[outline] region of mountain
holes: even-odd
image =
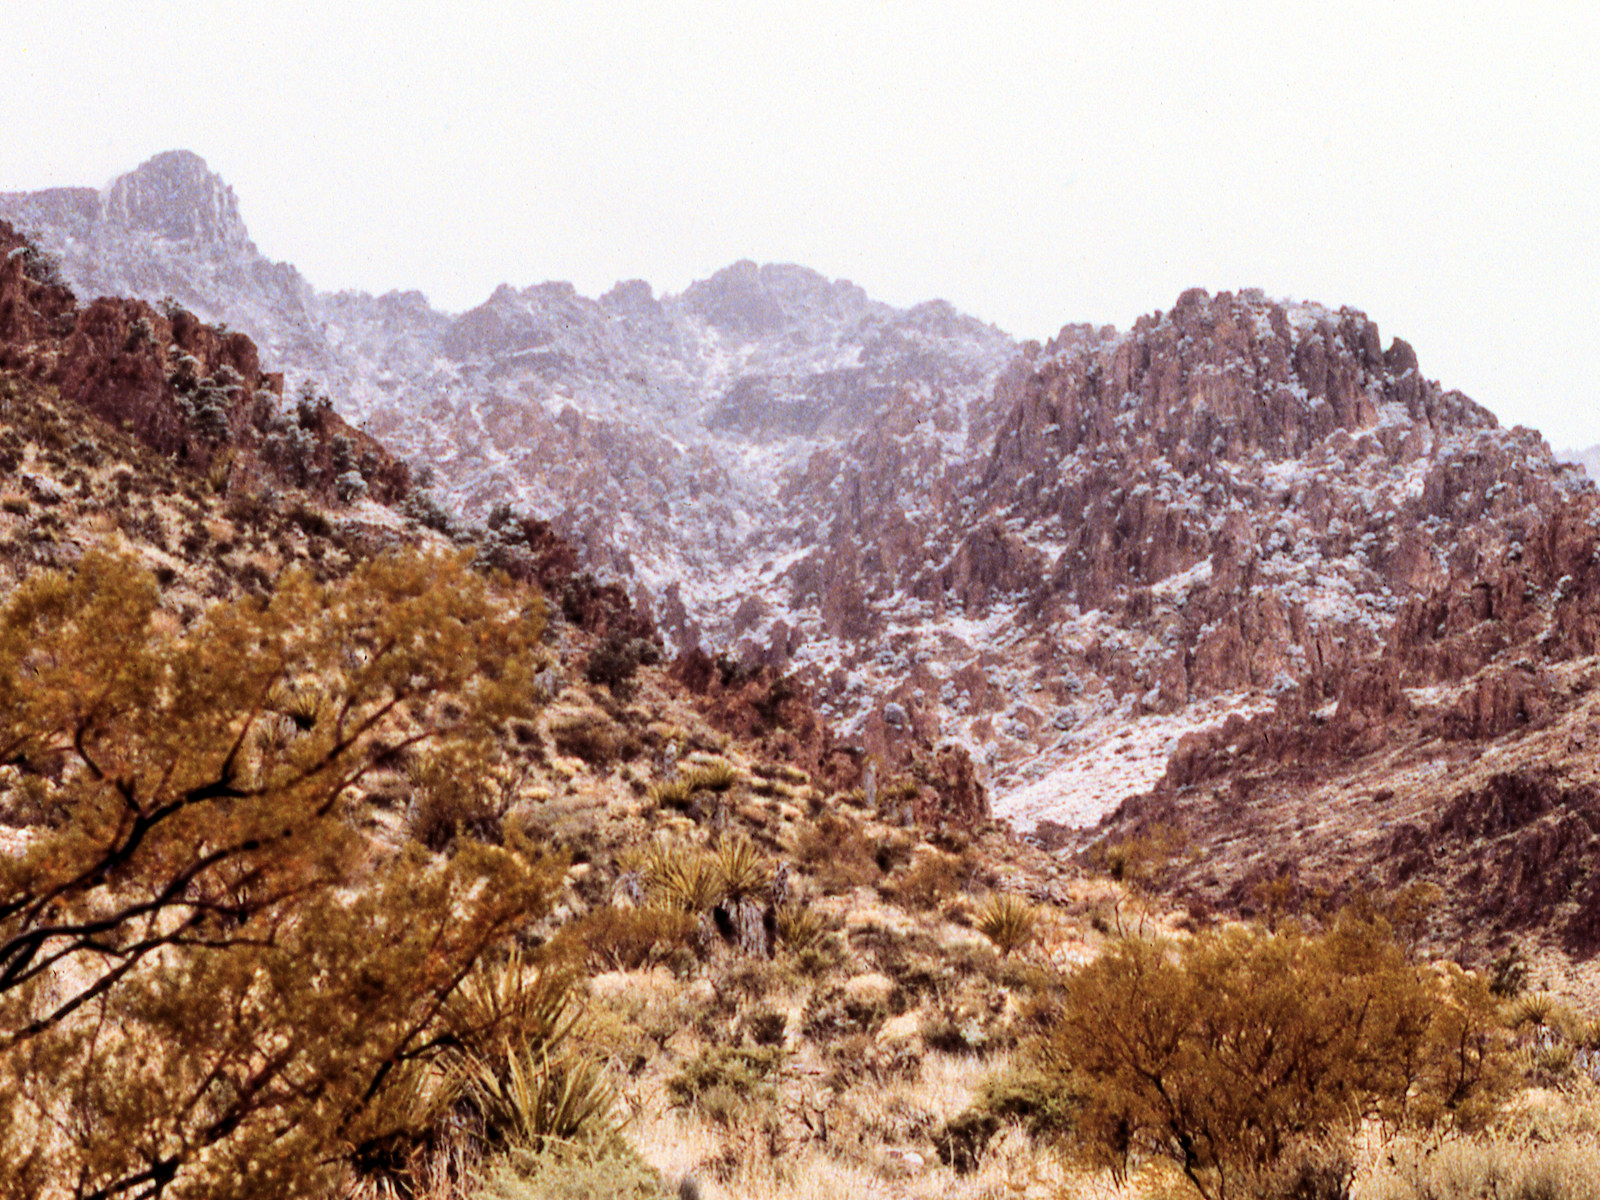
[[[741,668],[787,674],[816,695],[819,713],[892,770],[917,746],[958,745],[975,757],[1000,813],[1020,826],[1088,824],[1157,783],[1183,737],[1277,709],[1292,694],[1314,710],[1336,700],[1352,671],[1388,645],[1409,607],[1453,585],[1463,562],[1509,558],[1554,509],[1587,488],[1530,430],[1502,430],[1489,412],[1423,376],[1413,351],[1352,309],[1196,290],[1126,330],[1070,325],[1047,344],[1017,342],[939,301],[900,310],[802,267],[738,263],[672,297],[630,280],[591,300],[562,282],[501,288],[467,314],[439,314],[418,293],[317,293],[292,267],[267,262],[248,239],[230,190],[191,154],[160,155],[104,190],[0,195],[0,213],[30,228],[80,287],[174,300],[252,335],[268,366],[326,387],[340,415],[435,474],[437,492],[454,511],[482,516],[505,504],[549,520],[592,569],[623,584],[673,647],[724,647]]]
[[[981,1096],[980,1058],[1017,1044],[1050,986],[1016,966],[1033,924],[1011,938],[979,932],[989,894],[1065,906],[1083,875],[983,818],[981,800],[950,754],[927,754],[882,777],[816,713],[796,682],[692,652],[667,663],[656,631],[623,590],[583,571],[575,549],[539,520],[505,516],[469,528],[419,503],[399,462],[324,406],[288,400],[247,336],[122,296],[79,303],[43,256],[0,220],[0,675],[9,719],[0,782],[1,939],[22,966],[0,983],[0,1083],[10,1104],[0,1128],[0,1195],[49,1196],[156,1176],[201,1194],[268,1195],[296,1170],[318,1195],[463,1194],[489,1174],[550,1168],[492,1129],[460,1071],[476,1060],[451,1030],[498,1031],[589,1065],[583,1080],[538,1063],[510,1078],[564,1084],[562,1147],[583,1147],[559,1193],[666,1197],[713,1175],[802,1159],[819,1178],[883,1185],[937,1164],[946,1119]],[[373,1123],[282,1138],[283,1114],[320,1108],[349,1075],[307,1092],[296,1075],[266,1108],[251,1089],[316,1055],[328,1027],[362,1065]],[[439,979],[452,999],[397,1036],[395,1022],[358,1020],[382,956],[441,899],[473,939],[463,961],[448,926],[429,924],[387,991]],[[747,1058],[766,1079],[733,1100],[768,1131],[758,1146],[706,1104],[655,1101]],[[474,898],[504,898],[470,863],[539,871],[496,934],[466,925]],[[419,1111],[410,1079],[389,1107],[381,1063],[438,1059],[441,1102]],[[332,912],[352,912],[352,933],[326,958],[301,952]],[[319,998],[310,1016],[255,1000],[266,961],[274,998],[306,986]],[[1087,913],[1060,908],[1051,945],[1094,946]],[[84,1044],[78,1006],[113,1013],[126,1036]],[[130,1108],[126,1054],[165,1067]],[[924,1059],[951,1083],[930,1103],[906,1071]],[[813,1133],[819,1113],[854,1148],[844,1164]],[[216,833],[251,803],[271,810],[238,839]],[[238,1055],[247,1088],[216,1088],[219,1059]],[[439,570],[476,599],[440,609]],[[49,1117],[74,1103],[88,1117],[64,1131]],[[481,725],[467,715],[483,696],[496,715]]]
[[[1106,1189],[1105,1164],[1171,1155],[1194,1183],[1216,1178],[1164,1099],[1175,1045],[1190,1097],[1256,1095],[1234,1140],[1292,1145],[1236,1178],[1263,1194],[1436,1194],[1470,1162],[1523,1182],[1594,1178],[1591,1098],[1600,906],[1600,493],[1538,439],[1422,376],[1411,349],[1351,309],[1193,290],[1125,332],[1081,326],[1018,348],[938,303],[898,311],[802,268],[737,265],[673,298],[630,283],[592,302],[562,284],[501,291],[461,318],[432,313],[419,297],[319,297],[286,267],[260,267],[229,192],[191,156],[167,155],[109,189],[7,199],[57,230],[58,265],[0,220],[0,557],[12,746],[0,770],[0,842],[12,967],[0,992],[0,1078],[18,1116],[1,1124],[9,1196],[160,1181],[210,1194],[228,1167],[242,1196],[306,1170],[338,1194],[454,1195],[483,1182],[516,1194],[759,1194],[788,1186],[976,1198],[1034,1179],[1050,1192]],[[314,394],[285,395],[290,291],[303,298],[305,344],[353,380],[343,412],[381,414],[440,463],[447,496],[488,518],[469,527],[435,507],[404,462]],[[503,889],[438,886],[475,862],[542,872],[494,941],[444,971],[426,897],[458,914]],[[354,1120],[282,1138],[283,1117],[328,1104],[295,1082],[256,1101],[330,1026],[361,1067]],[[416,1023],[350,1019],[421,971],[446,990]],[[280,322],[280,352],[199,319],[204,280],[240,312]],[[75,299],[60,272],[106,271],[188,300]],[[283,795],[344,753],[303,853]],[[450,553],[452,578],[486,605],[462,628],[439,622],[439,563],[409,559],[413,548]],[[559,1139],[516,1141],[528,1083],[578,1115]],[[1278,1097],[1330,1077],[1330,1054],[1360,1067],[1335,1117]],[[1127,1074],[1108,1076],[1104,1046],[1157,1088],[1153,1123],[1129,1135]],[[378,988],[368,965],[414,924],[420,952]],[[998,809],[1031,838],[991,819],[962,743],[987,754]],[[585,546],[503,502],[546,494]],[[1127,1182],[1167,1195],[1179,1168],[1143,1162]],[[300,990],[317,1002],[296,1020],[254,997]],[[266,800],[246,839],[201,835]],[[346,926],[352,936],[313,959],[296,938]],[[1396,1136],[1360,1139],[1361,1113],[1382,1107]],[[1141,1065],[1148,1029],[1179,1030]],[[108,1013],[129,1036],[85,1039]],[[153,1061],[137,1105],[122,1086]],[[651,607],[677,632],[670,662]],[[441,645],[478,647],[473,671]],[[246,649],[249,686],[225,679]]]
[[[1574,464],[1583,468],[1586,474],[1592,479],[1600,479],[1600,444],[1583,450],[1566,450],[1558,451],[1556,456],[1560,461]]]

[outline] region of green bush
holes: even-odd
[[[935,1141],[941,1161],[963,1174],[974,1170],[990,1142],[1006,1123],[1019,1124],[1040,1141],[1059,1140],[1071,1131],[1075,1101],[1050,1074],[1031,1064],[1006,1069],[985,1082],[972,1106],[947,1122]]]
[[[551,1146],[542,1153],[514,1155],[490,1173],[486,1186],[476,1200],[667,1200],[672,1194],[663,1181],[621,1138],[613,1138],[598,1146]]]

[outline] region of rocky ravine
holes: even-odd
[[[957,740],[986,765],[999,812],[1022,824],[1089,821],[1156,781],[1179,737],[1296,694],[1331,702],[1350,668],[1385,643],[1407,603],[1438,590],[1462,556],[1501,557],[1558,501],[1587,487],[1578,472],[1558,467],[1536,433],[1501,430],[1488,411],[1424,378],[1403,341],[1383,348],[1376,327],[1357,311],[1195,291],[1126,331],[1070,326],[1048,345],[1023,344],[938,302],[900,311],[800,267],[737,264],[673,297],[632,281],[590,300],[565,283],[501,289],[469,314],[439,314],[418,294],[319,294],[289,266],[267,262],[249,241],[230,190],[192,154],[156,157],[108,188],[0,196],[0,213],[36,232],[80,291],[165,296],[252,334],[267,365],[324,382],[342,413],[406,455],[435,466],[442,495],[471,514],[506,502],[551,518],[592,564],[622,577],[677,645],[731,646],[746,662],[797,671],[853,736],[893,764],[913,741]]]

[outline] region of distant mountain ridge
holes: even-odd
[[[591,565],[616,574],[677,646],[728,647],[747,664],[797,672],[864,748],[892,763],[908,744],[956,740],[987,766],[1001,812],[1019,823],[1089,821],[1156,782],[1181,736],[1272,707],[1288,690],[1331,701],[1348,671],[1382,646],[1407,602],[1443,585],[1461,554],[1506,554],[1559,499],[1584,485],[1529,432],[1502,430],[1488,411],[1424,378],[1404,341],[1382,347],[1376,326],[1356,310],[1196,290],[1126,331],[1071,325],[1047,345],[1024,344],[937,301],[900,310],[800,266],[738,263],[672,297],[630,280],[591,300],[564,282],[501,288],[467,314],[439,314],[417,293],[317,293],[291,266],[266,262],[247,238],[229,189],[193,154],[163,154],[105,189],[0,196],[0,213],[35,231],[80,291],[165,296],[251,334],[269,366],[324,383],[342,414],[435,475],[444,498],[469,514],[507,503],[550,519]]]
[[[1558,460],[1580,466],[1592,480],[1600,480],[1600,444],[1583,449],[1561,450],[1556,453]]]

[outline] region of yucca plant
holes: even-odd
[[[753,898],[770,888],[772,873],[770,863],[747,838],[739,837],[724,840],[715,853],[715,861],[719,899],[735,900]]]
[[[688,772],[685,777],[691,790],[707,790],[719,793],[727,792],[736,786],[741,780],[741,773],[727,760],[718,758],[710,760],[696,766]]]
[[[514,946],[503,958],[481,960],[446,1002],[443,1019],[453,1038],[468,1054],[490,1059],[518,1048],[551,1053],[566,1040],[581,1013],[572,1002],[568,973],[547,967],[531,968],[518,947]]]
[[[648,793],[650,799],[656,806],[680,811],[688,808],[693,795],[693,788],[688,777],[681,775],[674,779],[661,781],[650,786]]]
[[[481,1109],[490,1139],[535,1151],[542,1150],[549,1141],[570,1142],[597,1140],[616,1130],[612,1117],[616,1097],[598,1061],[590,1055],[570,1053],[555,1056],[534,1050],[510,1051],[497,1060],[474,1058],[468,1064],[468,1082]]]
[[[314,727],[322,715],[327,702],[324,690],[315,679],[304,679],[285,684],[276,684],[269,696],[269,706],[291,721],[297,730],[304,732]]]
[[[1030,942],[1035,935],[1038,923],[1037,908],[1021,897],[1011,894],[996,893],[989,898],[980,909],[976,918],[976,928],[999,949],[1003,957]]]
[[[720,873],[716,859],[704,849],[659,841],[645,854],[641,866],[641,875],[648,889],[662,902],[673,908],[692,913],[702,912],[712,907],[722,898]]]
[[[1554,998],[1547,993],[1539,992],[1526,992],[1519,996],[1507,1006],[1505,1020],[1512,1029],[1520,1030],[1528,1025],[1537,1028],[1553,1026],[1558,1018],[1558,1005]]]

